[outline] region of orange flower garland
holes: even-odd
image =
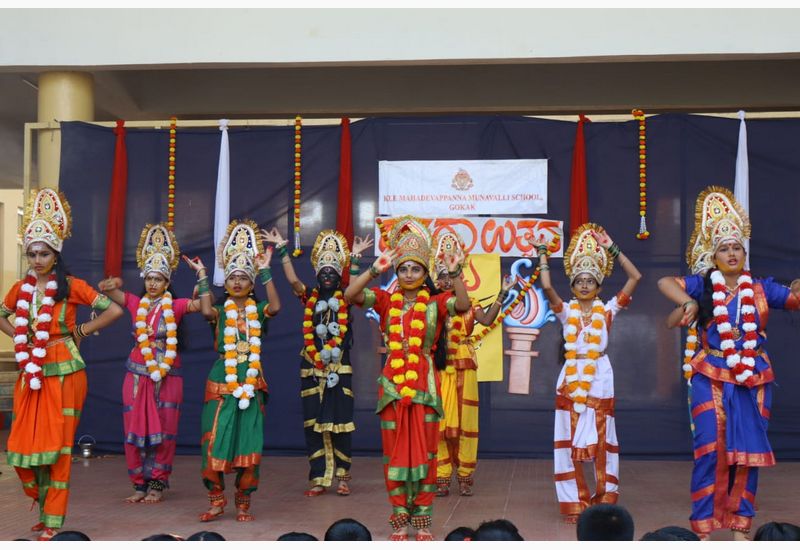
[[[255,387],[261,374],[261,363],[260,359],[261,349],[261,324],[258,318],[256,302],[252,298],[248,298],[245,305],[247,343],[249,354],[245,360],[249,362],[244,384],[239,384],[237,367],[240,361],[237,345],[239,341],[238,314],[238,308],[234,301],[230,299],[226,300],[224,306],[225,315],[224,342],[225,355],[224,360],[226,374],[225,379],[228,389],[234,397],[239,400],[238,405],[239,409],[243,410],[249,407],[251,399],[255,397]]]
[[[402,322],[403,294],[399,292],[393,293],[390,298],[388,345],[389,353],[389,363],[393,371],[392,381],[401,397],[400,401],[401,405],[409,405],[417,394],[416,381],[419,377],[418,368],[422,351],[423,338],[425,333],[425,322],[427,307],[430,296],[429,292],[423,288],[418,292],[412,308],[412,315],[410,323],[410,332],[407,342],[407,354],[403,348],[403,326]]]
[[[456,370],[451,362],[456,359],[456,355],[461,341],[461,332],[464,325],[461,316],[459,315],[452,318],[451,325],[448,335],[447,358],[447,365],[444,371],[449,374],[453,374]]]
[[[638,121],[638,126],[639,144],[638,148],[639,170],[639,195],[640,217],[640,226],[639,231],[636,235],[637,239],[644,240],[648,239],[650,235],[646,225],[647,195],[646,152],[646,125],[644,113],[641,109],[634,109],[632,112],[634,119]]]
[[[697,325],[695,324],[688,327],[686,342],[684,354],[684,363],[682,367],[684,377],[689,385],[693,374],[693,369],[691,364],[691,360],[694,356],[698,345],[698,334]]]
[[[303,327],[303,336],[306,351],[314,363],[316,369],[321,370],[325,370],[325,365],[323,361],[321,352],[316,346],[313,320],[313,316],[316,304],[319,298],[319,289],[315,288],[305,305]],[[340,329],[338,335],[333,335],[328,341],[323,344],[323,350],[327,350],[330,352],[334,349],[341,349],[342,342],[347,331],[348,317],[347,305],[343,297],[343,293],[340,289],[334,292],[334,298],[338,300],[339,306],[337,314],[337,318]]]
[[[167,224],[168,229],[174,230],[175,202],[175,171],[176,149],[176,134],[177,118],[172,116],[169,133],[169,149],[168,196],[168,201]]]
[[[598,299],[594,299],[591,314],[591,320],[589,326],[585,327],[587,331],[586,340],[588,347],[582,374],[579,375],[577,365],[578,356],[577,351],[577,342],[578,336],[581,332],[581,306],[578,300],[574,299],[569,302],[569,309],[565,333],[565,378],[566,388],[569,397],[573,400],[575,412],[580,413],[585,411],[589,392],[596,373],[596,361],[600,356],[601,333],[605,323],[605,310],[602,302]]]
[[[172,305],[172,294],[167,291],[162,296],[161,300],[162,314],[166,324],[166,351],[163,359],[159,364],[154,357],[153,351],[154,345],[147,331],[147,316],[152,302],[146,295],[140,299],[135,320],[136,338],[150,376],[153,382],[158,382],[165,378],[169,373],[177,355],[177,326]],[[153,330],[154,335],[157,330],[157,326]]]
[[[302,254],[302,249],[300,243],[300,221],[301,199],[301,150],[302,128],[302,119],[299,115],[295,117],[294,156],[294,194],[293,198],[294,212],[294,245],[293,256],[297,257]]]

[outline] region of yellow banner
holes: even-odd
[[[469,295],[473,302],[478,303],[484,308],[488,308],[496,299],[501,287],[501,271],[500,256],[496,254],[469,254],[468,259],[468,264],[464,269],[464,280]],[[477,374],[479,382],[503,381],[503,348],[502,327],[498,326],[484,337],[476,346]],[[476,322],[473,334],[478,334],[484,326]]]

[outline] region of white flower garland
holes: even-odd
[[[146,319],[150,309],[151,301],[147,296],[143,296],[140,300],[135,322],[137,342],[139,346],[151,379],[155,382],[161,381],[170,371],[177,355],[177,326],[172,306],[173,302],[171,293],[166,291],[161,298],[162,314],[166,324],[167,337],[165,354],[161,362],[155,360],[153,350],[155,346],[147,332],[147,324]],[[153,329],[154,338],[158,328],[157,324]]]
[[[244,410],[248,408],[251,400],[255,397],[255,389],[261,370],[261,323],[258,318],[258,310],[255,302],[252,298],[248,298],[245,307],[247,339],[249,350],[248,360],[249,364],[244,384],[239,383],[237,372],[238,360],[237,346],[239,331],[237,324],[238,314],[238,308],[232,299],[226,300],[224,304],[225,315],[224,342],[225,358],[224,362],[226,375],[225,381],[234,398],[238,399],[238,408]]]
[[[713,285],[713,292],[712,297],[714,306],[713,313],[721,340],[720,347],[724,355],[727,365],[735,376],[736,381],[743,384],[754,374],[757,338],[757,325],[755,321],[755,310],[754,292],[752,286],[752,279],[749,272],[743,271],[737,279],[737,283],[744,336],[743,349],[741,355],[736,349],[733,333],[734,328],[729,319],[728,309],[725,304],[726,292],[725,279],[719,270],[714,270],[711,275],[711,281]]]

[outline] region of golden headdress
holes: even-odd
[[[424,222],[416,217],[407,215],[396,219],[388,238],[389,247],[398,251],[398,257],[392,262],[395,269],[403,263],[410,260],[418,263],[430,271],[431,241],[431,234]]]
[[[695,228],[690,240],[686,255],[687,262],[694,273],[700,273],[714,267],[714,255],[719,246],[725,242],[733,241],[743,245],[746,239],[750,238],[751,227],[749,218],[730,190],[716,186],[709,186],[698,195],[695,208]]]
[[[147,224],[142,230],[137,250],[137,264],[140,269],[140,276],[144,278],[151,272],[161,273],[168,281],[171,276],[171,272],[178,267],[180,252],[175,235],[163,224]]]
[[[312,266],[317,274],[323,267],[331,267],[341,276],[343,271],[348,265],[350,252],[346,237],[337,231],[333,230],[324,230],[318,234],[312,249],[311,258]]]
[[[606,249],[599,245],[592,235],[592,231],[599,232],[603,231],[602,227],[593,223],[587,223],[580,226],[573,232],[569,246],[564,256],[564,265],[565,271],[571,282],[581,273],[587,273],[593,276],[600,286],[605,277],[611,274],[613,267],[613,258]]]
[[[22,235],[23,243],[25,251],[32,243],[43,242],[58,252],[62,251],[63,241],[71,235],[71,212],[69,204],[63,194],[51,188],[41,188],[28,202],[22,224],[24,228]]]
[[[466,263],[466,253],[464,250],[464,243],[458,234],[450,227],[442,227],[434,239],[435,245],[433,257],[433,262],[434,268],[431,274],[436,279],[440,272],[449,270],[444,261],[444,254],[454,254],[458,250],[464,251],[464,260],[461,264]]]
[[[263,252],[261,242],[257,235],[258,226],[251,220],[232,220],[228,226],[225,235],[219,245],[217,252],[217,261],[219,266],[223,268],[225,278],[235,271],[240,271],[247,275],[251,281],[255,281],[255,257]]]

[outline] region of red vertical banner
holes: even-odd
[[[128,168],[125,135],[124,120],[117,120],[116,127],[113,131],[116,136],[115,152],[108,212],[104,271],[106,276],[120,276],[121,272],[124,236],[124,226],[126,206],[127,180],[127,174]]]
[[[353,222],[352,189],[351,145],[350,122],[348,118],[342,118],[341,122],[340,155],[340,168],[337,207],[336,230],[343,234],[347,238],[347,242],[352,245],[354,235]]]
[[[576,129],[576,135],[573,153],[570,196],[570,208],[569,231],[570,235],[579,226],[589,221],[585,150],[584,127],[584,123],[591,121],[582,114],[580,114]]]

